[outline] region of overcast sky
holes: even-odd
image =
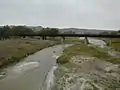
[[[74,27],[85,28],[92,28],[111,29],[119,29],[120,27],[120,0],[0,0],[0,23],[1,25],[8,24],[14,24],[33,25],[38,25],[52,27],[71,27],[76,28]]]

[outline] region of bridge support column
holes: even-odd
[[[62,37],[63,40],[65,40],[65,37]]]
[[[47,36],[46,37],[45,35],[44,40],[47,40]]]
[[[86,37],[85,36],[84,43],[85,44],[89,44],[88,38]]]
[[[45,40],[47,38],[44,36],[42,36],[42,40]]]
[[[112,41],[110,38],[109,43],[110,46],[112,42]]]

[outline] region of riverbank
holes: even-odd
[[[52,67],[56,66],[56,56],[60,56],[62,53],[63,49],[62,45],[54,45],[54,46],[43,49],[31,55],[28,55],[30,56],[24,58],[24,60],[18,63],[7,68],[6,69],[6,73],[5,77],[0,80],[0,89],[3,90],[42,90],[42,89],[44,82],[48,76],[47,80],[48,78],[47,86],[51,85],[51,82],[49,85],[49,83],[53,76],[51,72],[52,71]],[[47,90],[45,89],[43,89],[43,90]]]
[[[54,45],[58,43],[57,41],[44,40],[34,39],[10,39],[12,40],[8,40],[0,41],[0,68],[6,67],[10,65],[12,65],[22,60],[24,60],[22,59],[40,50]]]
[[[82,44],[78,44],[69,47],[64,50],[63,55],[59,58],[58,58],[57,62],[59,66],[58,68],[55,72],[55,77],[56,75],[55,82],[56,83],[54,86],[52,90],[87,90],[85,89],[94,90],[111,90],[120,89],[120,82],[119,84],[120,76],[120,66],[119,64],[115,64],[112,62],[113,58],[113,57],[108,54],[106,50],[106,53],[105,50],[102,48],[97,47],[89,46]]]
[[[120,51],[120,39],[118,38],[114,39],[109,39],[105,42],[109,42],[108,46],[109,46],[113,49],[117,51]]]
[[[120,39],[118,38],[112,38],[110,39],[104,39],[104,40],[107,44],[109,48],[110,48],[112,52],[109,52],[112,54],[113,51],[113,55],[115,51],[116,53],[115,57],[116,56],[118,57],[110,60],[111,62],[116,64],[120,64]]]
[[[63,64],[68,63],[71,58],[76,55],[79,55],[84,54],[82,55],[86,54],[85,55],[93,56],[100,59],[106,59],[106,60],[112,57],[106,52],[103,51],[105,50],[98,47],[88,46],[84,44],[77,44],[75,45],[74,45],[65,49],[62,56],[59,58],[58,58],[57,62],[61,64]]]

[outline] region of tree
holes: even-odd
[[[64,32],[64,34],[75,34],[75,32],[73,31],[68,31]]]
[[[10,27],[8,26],[3,26],[5,27],[1,27],[0,30],[0,39],[5,39],[10,37],[9,31],[10,33]]]
[[[4,39],[9,38],[13,36],[23,36],[23,37],[27,35],[28,36],[30,36],[36,34],[43,34],[43,35],[47,34],[56,35],[54,34],[59,34],[59,30],[56,28],[44,28],[40,31],[39,32],[35,32],[31,29],[33,28],[29,28],[25,26],[11,26],[13,27],[6,26],[2,26],[4,27],[0,27],[0,39]]]
[[[35,33],[32,31],[33,30],[24,26],[14,26],[11,31],[13,33],[11,34],[16,36],[23,35],[27,35]]]
[[[33,29],[28,28],[25,26],[15,26],[11,27],[7,26],[2,26],[4,27],[0,27],[0,39],[4,39],[9,38],[13,36],[27,35],[33,34],[35,33],[31,30]]]
[[[44,28],[38,33],[45,35],[45,34],[54,35],[59,34],[59,30],[55,28]]]

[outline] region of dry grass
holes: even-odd
[[[55,42],[53,41],[46,40],[46,41],[35,39],[10,39],[12,40],[8,40],[0,41],[0,68],[5,67],[14,63],[15,63],[19,61],[23,58],[40,50],[47,47],[51,46],[55,44]]]

